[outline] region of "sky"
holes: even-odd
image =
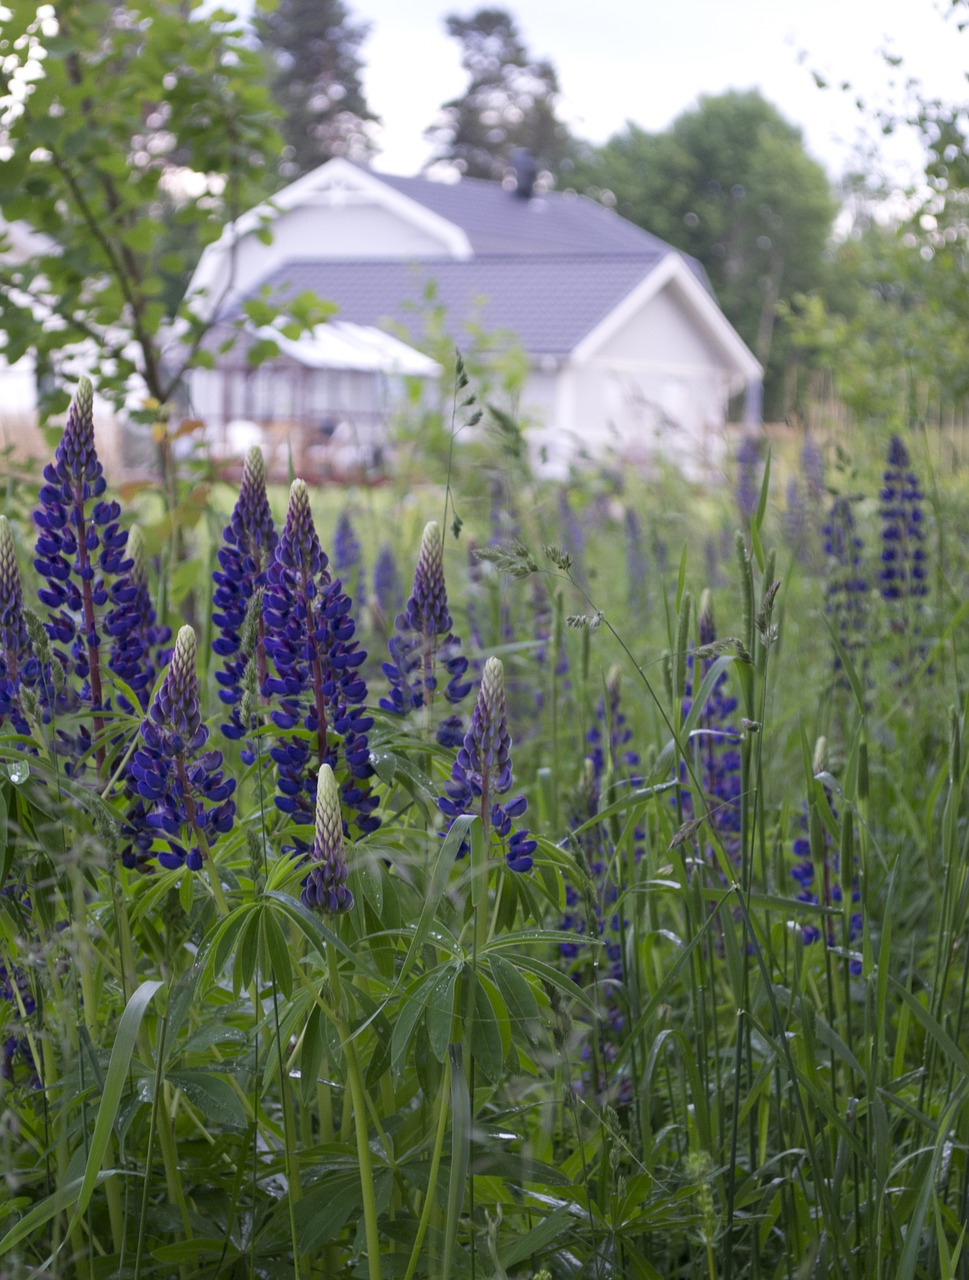
[[[803,131],[807,149],[837,179],[852,163],[862,131],[874,137],[878,131],[855,106],[856,96],[883,107],[905,102],[904,81],[917,76],[927,93],[951,101],[968,99],[969,30],[960,35],[948,0],[507,0],[460,3],[446,0],[347,0],[354,18],[372,25],[362,49],[368,104],[383,119],[375,168],[390,173],[415,174],[431,155],[422,135],[444,100],[460,94],[466,83],[457,43],[444,34],[443,15],[453,11],[467,17],[486,2],[512,12],[531,53],[552,60],[563,91],[559,112],[577,135],[601,143],[631,120],[650,132],[664,129],[700,95],[756,87]],[[901,181],[917,163],[919,151],[912,137],[880,144],[887,165]],[[879,52],[903,56],[903,66],[892,71]],[[821,74],[834,87],[821,91],[811,72]],[[849,80],[850,93],[837,87]]]

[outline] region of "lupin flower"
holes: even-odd
[[[0,962],[0,1000],[9,1006],[11,1011],[6,1023],[6,1035],[0,1035],[0,1079],[13,1083],[16,1062],[19,1058],[26,1066],[35,1084],[39,1084],[37,1069],[28,1038],[23,1029],[24,1019],[32,1016],[36,1011],[36,1004],[26,972],[18,967]]]
[[[451,778],[445,785],[446,796],[437,801],[442,813],[451,820],[463,813],[478,813],[485,827],[507,843],[505,856],[509,869],[518,872],[530,871],[537,843],[529,837],[528,830],[512,831],[512,820],[521,817],[527,809],[527,800],[523,795],[503,804],[496,798],[510,791],[513,781],[510,750],[511,740],[507,724],[503,667],[500,659],[491,656],[486,663],[470,726],[452,767]]]
[[[925,597],[928,591],[925,568],[923,497],[917,476],[912,472],[908,451],[899,436],[893,436],[890,442],[881,495],[882,540],[880,590],[883,599],[890,602],[917,601]]]
[[[833,847],[832,837],[824,823],[817,822],[814,849],[808,831],[808,817],[805,811],[798,820],[802,832],[793,840],[793,852],[797,862],[791,873],[799,887],[798,901],[830,908],[843,907],[846,891],[853,906],[860,902],[860,890],[853,868],[849,871],[850,883],[846,879],[839,851]],[[804,945],[810,945],[823,937],[828,948],[834,948],[841,940],[835,917],[829,912],[825,912],[821,928],[811,925],[802,925],[800,930]],[[862,912],[853,909],[848,918],[847,939],[849,945],[861,935],[863,924]],[[822,736],[816,744],[814,760],[815,775],[827,770],[826,743]],[[824,785],[824,793],[833,816],[838,818],[830,790]],[[851,972],[857,974],[862,970],[858,961],[850,961]]]
[[[364,578],[361,546],[353,525],[349,510],[344,509],[338,518],[334,534],[332,564],[336,575],[352,599],[359,599],[362,593],[360,589]]]
[[[21,704],[20,691],[23,686],[32,687],[40,675],[40,666],[33,652],[24,614],[22,585],[11,528],[6,517],[0,514],[0,727],[7,719],[18,733],[26,735],[31,732]]]
[[[805,438],[800,454],[801,470],[804,480],[809,501],[816,507],[820,502],[824,494],[824,460],[821,450],[810,435]]]
[[[319,767],[326,763],[336,770],[341,756],[345,766],[340,802],[359,832],[365,835],[380,826],[374,811],[378,801],[369,782],[373,775],[367,733],[373,722],[364,709],[368,689],[358,670],[367,656],[353,639],[355,629],[350,598],[328,572],[328,561],[317,536],[305,483],[298,479],[292,483],[285,525],[271,564],[263,602],[267,653],[276,668],[265,679],[261,692],[272,703],[271,720],[282,733],[270,753],[278,767],[276,806],[299,824],[312,825]],[[296,850],[306,852],[306,842],[297,841]]]
[[[586,579],[584,564],[586,539],[584,527],[577,517],[570,503],[567,488],[563,486],[558,489],[557,507],[562,544],[571,557],[573,575],[579,583],[584,584]]]
[[[241,739],[247,731],[241,720],[239,707],[247,658],[241,651],[241,634],[248,607],[255,593],[266,586],[268,570],[278,539],[267,496],[265,464],[258,446],[249,450],[245,461],[239,495],[229,523],[223,531],[223,543],[218,553],[219,569],[214,572],[213,622],[219,631],[212,648],[223,660],[223,669],[216,673],[220,700],[231,708],[230,721],[221,725],[222,733],[231,740]],[[265,683],[268,673],[265,648],[265,626],[261,615],[257,621],[254,656],[261,686]],[[246,748],[242,753],[246,763],[252,763],[252,752]]]
[[[741,515],[747,520],[751,519],[756,511],[759,497],[760,483],[758,472],[760,460],[760,445],[757,437],[752,434],[746,434],[741,441],[736,456],[737,473],[736,478],[736,502]]]
[[[47,464],[34,518],[38,531],[35,567],[47,584],[37,594],[49,611],[48,634],[53,642],[70,646],[70,655],[57,651],[57,658],[78,678],[80,698],[92,706],[95,733],[102,728],[101,712],[104,707],[100,653],[102,622],[100,616],[110,597],[106,579],[128,573],[132,563],[124,557],[128,533],[119,526],[120,505],[102,498],[107,486],[95,447],[93,425],[93,389],[89,380],[82,377],[70,407],[66,425],[52,464]],[[103,761],[103,744],[96,747],[99,769]]]
[[[403,605],[403,590],[393,551],[389,545],[384,542],[379,551],[374,565],[373,582],[373,596],[384,617],[394,617]]]
[[[172,659],[140,730],[141,742],[129,765],[128,785],[135,798],[127,814],[125,832],[129,842],[121,857],[127,867],[141,867],[154,855],[155,840],[164,843],[156,856],[163,867],[174,870],[184,865],[193,871],[201,869],[208,851],[220,836],[231,829],[236,808],[231,798],[236,780],[223,776],[223,755],[217,750],[204,751],[210,733],[201,720],[196,662],[197,644],[193,628],[184,625],[178,633]]]
[[[726,693],[727,674],[724,670],[719,676],[700,713],[693,740],[696,745],[696,763],[711,825],[719,838],[727,855],[736,861],[740,851],[740,824],[741,760],[738,748],[740,733],[729,720],[737,708],[737,699]],[[693,700],[716,657],[709,653],[698,661],[696,652],[691,650],[687,657],[687,675],[682,710],[684,719],[690,714]],[[710,592],[703,591],[698,620],[701,649],[713,645],[717,636]],[[684,812],[691,817],[695,808],[688,789],[682,795]]]
[[[333,771],[328,764],[322,764],[318,775],[315,819],[315,836],[308,872],[300,898],[306,906],[328,913],[344,912],[352,908],[354,899],[351,891],[346,887],[347,869],[344,847],[344,837],[339,790]]]
[[[442,695],[451,705],[460,702],[470,690],[471,682],[465,679],[469,661],[461,652],[461,641],[452,630],[453,621],[449,611],[443,564],[443,550],[439,524],[430,521],[423,532],[411,597],[395,621],[395,632],[388,643],[391,659],[382,669],[390,682],[388,696],[380,700],[381,709],[399,715],[421,708],[431,709],[438,687],[438,668],[443,668],[448,678]],[[462,736],[462,722],[456,714],[443,719],[436,729],[437,741],[445,746],[459,746]]]
[[[863,542],[857,532],[850,502],[845,496],[834,499],[827,521],[823,527],[824,543],[827,560],[825,610],[837,632],[842,647],[851,655],[863,642],[867,623],[869,586],[863,564]],[[835,658],[835,670],[840,668],[840,659]]]
[[[108,667],[138,695],[141,711],[145,708],[159,671],[170,659],[171,628],[158,624],[150,592],[147,563],[143,537],[139,526],[133,526],[129,532],[127,551],[131,560],[131,569],[127,576],[112,585],[110,595],[114,608],[105,623],[105,630],[112,638]],[[133,711],[124,699],[118,699],[124,710]]]
[[[624,515],[625,547],[626,559],[626,580],[629,608],[633,617],[640,619],[645,618],[649,578],[649,564],[645,549],[641,523],[637,514],[631,507],[626,507]]]

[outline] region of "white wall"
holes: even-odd
[[[724,358],[691,314],[675,285],[669,285],[651,300],[596,355],[570,372],[571,392],[562,399],[559,426],[571,450],[577,441],[594,456],[610,450],[635,463],[647,465],[661,457],[690,474],[702,475],[718,465],[723,451],[722,429],[726,416],[729,374]]]

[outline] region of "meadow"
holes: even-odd
[[[531,476],[513,423],[495,420],[496,434],[459,432],[435,455],[382,488],[268,486],[258,451],[232,486],[192,458],[173,493],[115,489],[94,452],[89,384],[81,384],[42,480],[8,480],[0,543],[0,1277],[366,1277],[588,1280],[967,1277],[969,1202],[969,935],[966,478],[918,426],[738,449],[722,482],[692,486],[670,470],[639,478],[618,465],[591,466],[560,487]],[[463,386],[458,425],[475,414],[474,387]]]

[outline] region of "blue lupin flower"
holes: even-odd
[[[0,727],[8,720],[18,734],[29,735],[30,727],[24,715],[20,697],[21,688],[35,686],[40,674],[40,666],[33,652],[23,610],[22,585],[11,528],[6,517],[0,514]]]
[[[216,673],[220,700],[231,709],[229,722],[221,725],[222,733],[233,742],[243,737],[246,731],[239,714],[247,656],[241,651],[241,634],[249,604],[256,592],[266,587],[269,566],[279,539],[268,502],[264,459],[257,446],[249,450],[244,465],[239,495],[229,523],[223,531],[223,543],[218,553],[219,569],[214,571],[213,622],[220,632],[213,642],[213,649],[223,660],[223,669]],[[261,613],[256,623],[254,654],[260,689],[264,686],[268,675],[265,641],[265,622]],[[245,762],[252,763],[253,753],[247,748],[242,751]]]
[[[15,1069],[18,1059],[26,1065],[31,1078],[35,1084],[39,1084],[37,1068],[23,1022],[35,1014],[37,1006],[26,971],[17,966],[0,961],[0,999],[9,1009],[9,1015],[4,1020],[4,1034],[0,1034],[0,1079],[13,1083],[15,1079]]]
[[[139,710],[144,710],[160,669],[170,660],[172,631],[168,626],[159,624],[151,597],[143,536],[138,526],[133,526],[129,532],[127,550],[132,564],[128,576],[115,582],[110,589],[110,597],[114,607],[105,622],[105,631],[112,639],[108,665],[110,670],[127,684],[139,697]],[[118,699],[122,708],[129,712],[134,710],[123,697]]]
[[[512,820],[521,817],[527,809],[527,799],[521,795],[508,802],[498,801],[512,788],[511,739],[507,723],[503,667],[500,659],[491,656],[485,664],[480,687],[470,726],[452,767],[451,778],[445,785],[446,795],[437,801],[442,813],[451,821],[460,814],[475,813],[480,816],[483,826],[506,844],[505,860],[512,871],[523,872],[530,870],[537,843],[530,838],[527,830],[512,831]]]
[[[736,502],[741,515],[748,520],[752,518],[757,509],[760,486],[759,468],[760,458],[760,446],[758,438],[752,434],[746,434],[741,441],[736,456]]]
[[[558,489],[557,503],[562,545],[572,558],[572,572],[578,582],[585,584],[585,551],[586,541],[585,528],[578,518],[569,500],[568,490],[563,486]]]
[[[235,779],[224,777],[222,754],[215,750],[204,751],[210,733],[201,720],[197,671],[197,641],[192,627],[183,625],[178,634],[171,662],[140,730],[141,741],[132,758],[128,772],[128,788],[134,798],[126,816],[125,833],[128,843],[121,857],[125,866],[142,868],[153,855],[167,869],[187,868],[198,871],[218,837],[231,829],[236,807],[230,798],[235,790]]]
[[[802,475],[805,483],[808,500],[816,509],[824,496],[825,484],[825,470],[823,454],[811,435],[807,435],[802,446],[800,458]]]
[[[309,869],[300,898],[306,906],[328,913],[344,912],[352,909],[354,898],[346,883],[348,871],[344,848],[344,826],[341,812],[339,788],[332,770],[327,763],[319,769],[315,815],[315,837],[310,859]]]
[[[432,521],[424,528],[411,596],[395,621],[395,631],[388,644],[391,660],[382,667],[390,683],[388,695],[380,701],[380,708],[399,716],[424,707],[429,725],[439,681],[438,670],[442,669],[448,679],[442,695],[452,705],[461,701],[471,689],[471,682],[465,679],[469,660],[462,654],[460,638],[453,632],[453,621],[449,610],[443,564],[443,549],[439,524]],[[436,739],[442,746],[457,746],[461,743],[463,728],[460,717],[455,714],[443,719],[436,727]]]
[[[828,908],[843,908],[846,893],[850,894],[850,903],[854,906],[860,902],[860,889],[853,867],[846,873],[841,861],[840,851],[833,847],[832,838],[825,824],[820,822],[816,823],[815,850],[808,833],[808,819],[805,811],[799,818],[800,833],[793,840],[793,852],[796,862],[791,874],[799,887],[796,897],[798,901]],[[843,934],[836,928],[836,918],[828,911],[824,916],[820,928],[811,924],[799,926],[804,945],[809,945],[823,938],[827,947],[834,948],[842,942]],[[863,918],[860,910],[851,910],[848,918],[847,943],[855,941],[862,934]],[[813,765],[815,776],[827,770],[826,741],[822,736],[816,744]],[[824,793],[833,816],[838,817],[829,788],[825,784]],[[851,973],[860,973],[861,967],[857,961],[850,961]]]
[[[834,501],[823,529],[827,566],[825,597],[825,609],[845,651],[851,655],[863,644],[868,618],[869,586],[863,563],[863,543],[857,531],[850,501],[847,497],[838,497]],[[840,669],[840,660],[836,656],[834,665],[836,670]]]
[[[89,379],[81,378],[71,404],[64,433],[58,445],[53,463],[46,465],[34,517],[38,530],[34,567],[47,584],[38,591],[39,600],[49,609],[48,634],[53,642],[70,646],[70,654],[55,651],[60,662],[80,681],[79,697],[91,706],[96,736],[103,726],[104,703],[100,650],[103,622],[101,616],[109,600],[108,578],[128,574],[132,563],[124,557],[128,533],[119,525],[120,505],[102,498],[107,486],[95,447],[93,425],[93,389]],[[99,771],[104,762],[104,744],[95,743]]]
[[[893,436],[890,441],[881,494],[882,539],[880,589],[883,599],[890,602],[921,601],[927,594],[923,496],[916,474],[912,471],[908,451],[899,436]]]
[[[345,508],[339,515],[334,534],[332,561],[334,572],[351,598],[357,600],[362,596],[361,585],[364,579],[361,545],[355,531],[349,510]]]
[[[797,477],[791,477],[786,488],[786,504],[784,516],[784,530],[789,545],[793,548],[799,559],[802,558],[808,523],[808,513],[804,493]]]
[[[383,617],[390,618],[395,617],[403,605],[403,589],[393,549],[385,542],[380,548],[374,565],[373,582],[373,597]]]
[[[374,722],[366,712],[367,686],[359,671],[367,655],[356,642],[351,599],[328,571],[328,561],[317,536],[305,483],[297,478],[292,484],[284,528],[270,566],[263,602],[267,653],[274,667],[261,688],[272,705],[271,720],[282,733],[270,753],[277,766],[276,806],[300,825],[313,825],[319,767],[327,763],[341,776],[341,802],[345,817],[362,835],[376,830],[379,824],[367,732]],[[306,852],[306,841],[296,840],[296,850]]]
[[[734,861],[739,857],[741,813],[740,805],[741,779],[740,733],[730,720],[737,708],[737,699],[726,692],[727,674],[725,670],[719,676],[700,713],[692,739],[695,747],[695,761],[708,812],[708,819],[728,856]],[[696,651],[691,650],[687,657],[687,675],[682,708],[684,719],[690,714],[694,698],[716,657],[709,653],[697,661]],[[699,636],[701,649],[712,646],[717,637],[710,591],[703,591],[699,612]],[[688,816],[695,812],[691,794],[686,790],[682,796],[684,811]],[[682,776],[687,777],[685,767]]]
[[[649,582],[649,564],[646,552],[641,522],[637,514],[631,507],[626,507],[624,515],[625,549],[626,569],[626,583],[630,613],[639,620],[646,618]]]

